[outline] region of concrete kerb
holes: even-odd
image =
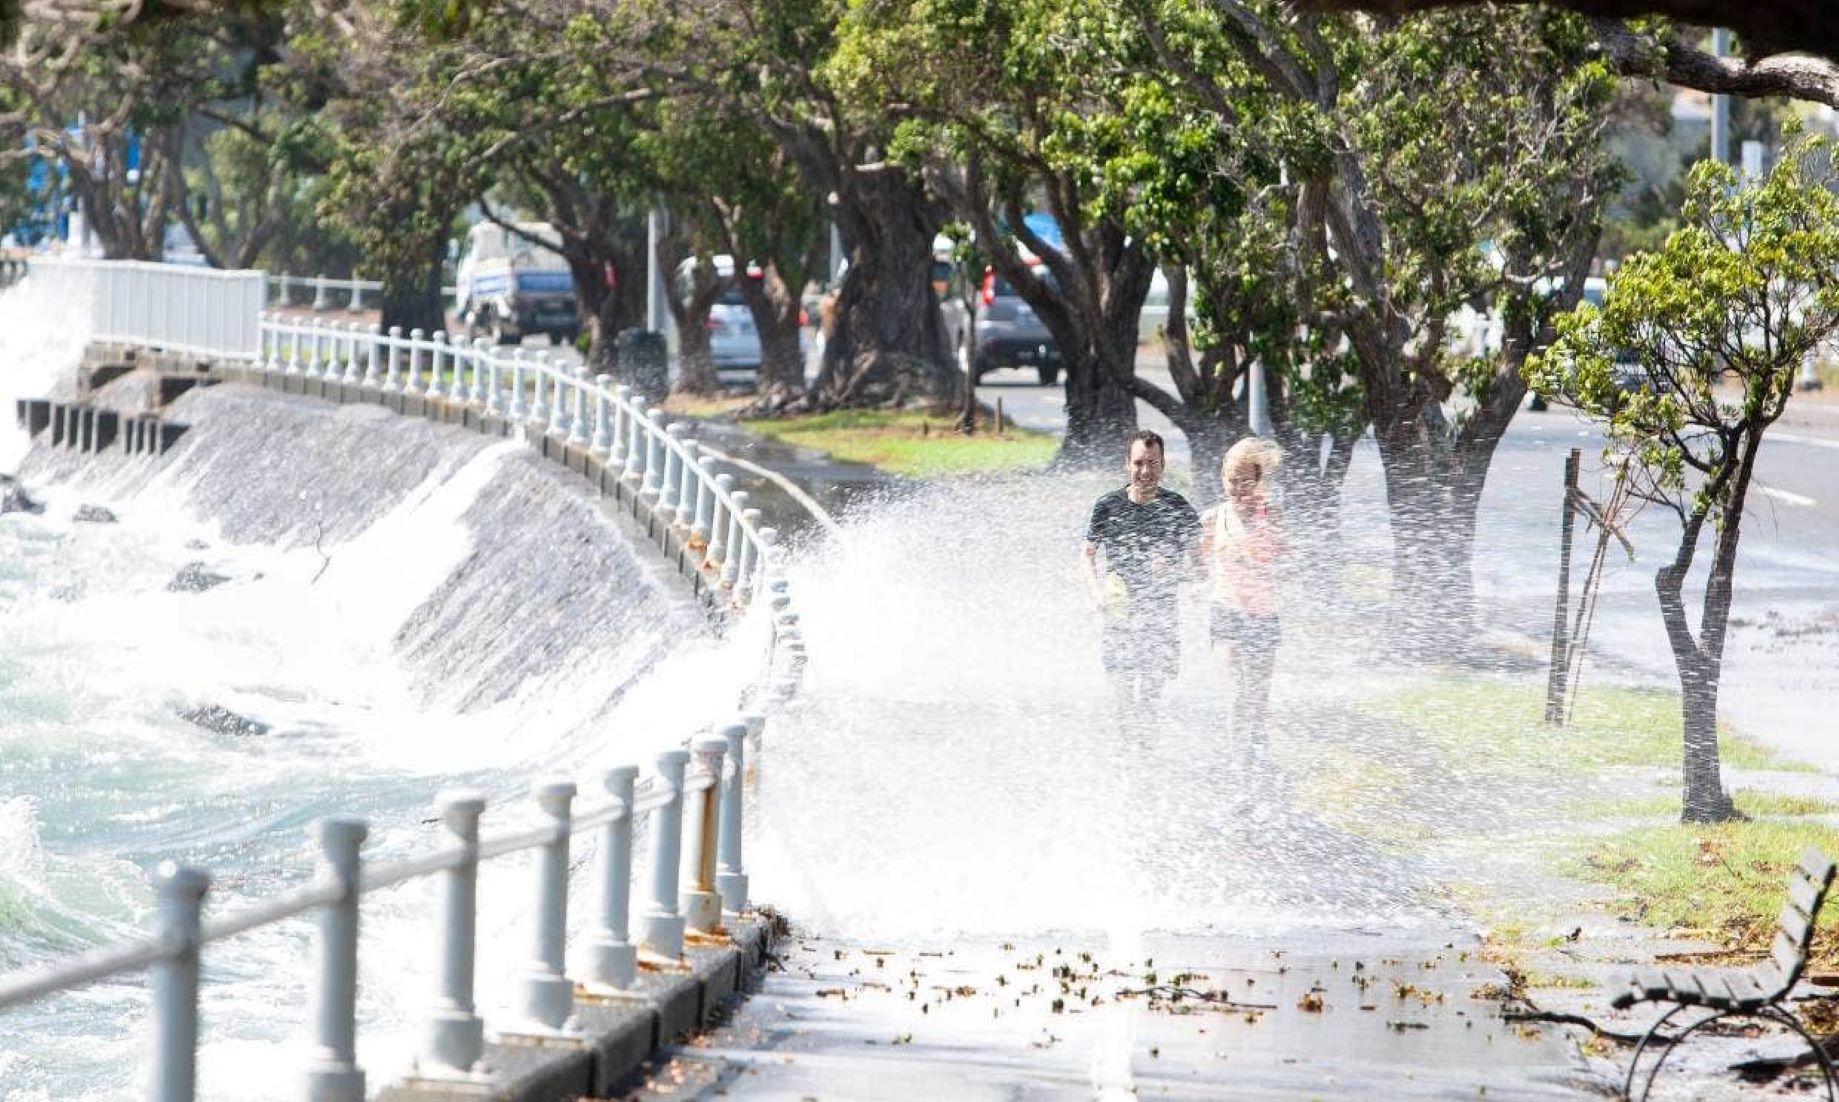
[[[469,1080],[427,1079],[414,1074],[377,1094],[377,1102],[554,1102],[581,1096],[614,1096],[661,1049],[718,1022],[735,997],[758,986],[773,936],[769,921],[751,915],[728,920],[728,944],[693,944],[685,950],[686,967],[681,970],[643,968],[632,988],[617,991],[577,987],[575,1009],[566,1030],[554,1033],[505,1033],[487,1042],[479,1075]]]

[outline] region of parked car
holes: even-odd
[[[533,243],[529,238],[556,240],[554,228],[545,223],[518,223],[516,235],[496,223],[482,222],[471,227],[455,276],[456,311],[469,339],[486,336],[501,344],[514,344],[533,333],[546,333],[554,345],[575,341],[581,328],[577,295],[571,271],[560,254]]]
[[[756,380],[762,357],[762,346],[754,318],[737,279],[733,256],[718,254],[710,258],[721,286],[719,296],[711,307],[707,323],[709,333],[711,360],[721,381],[726,385],[752,385]],[[676,291],[680,299],[688,296],[697,261],[693,256],[680,262],[675,273]],[[764,275],[758,266],[748,265],[741,273],[743,278],[760,279]],[[805,328],[800,329],[800,352],[805,353],[808,347]],[[672,320],[670,337],[674,354],[677,343]]]
[[[990,268],[986,268],[980,289],[974,322],[971,362],[973,381],[978,382],[988,372],[1002,368],[1033,368],[1041,385],[1052,386],[1059,380],[1061,356],[1050,332],[1010,283]],[[1038,261],[1031,267],[1038,277],[1052,281],[1051,272]]]

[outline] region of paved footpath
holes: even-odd
[[[1604,1097],[1611,1083],[1586,1063],[1562,1031],[1503,1021],[1496,997],[1502,974],[1473,956],[1474,941],[1424,940],[1423,936],[1315,931],[1274,941],[1225,935],[1151,937],[1126,959],[1081,950],[1074,941],[978,942],[928,950],[898,949],[798,936],[782,941],[780,963],[725,1027],[662,1054],[624,1098],[959,1099],[1113,1098],[1279,1099],[1365,1096],[1374,1099],[1559,1099]]]

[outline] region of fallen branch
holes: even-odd
[[[1278,1010],[1275,1004],[1259,1004],[1236,1002],[1223,992],[1202,990],[1184,986],[1161,984],[1139,989],[1124,989],[1116,993],[1118,998],[1141,996],[1173,1002],[1188,999],[1229,1010]]]
[[[1505,1007],[1502,1012],[1502,1020],[1510,1022],[1535,1022],[1581,1026],[1590,1030],[1595,1036],[1623,1044],[1638,1044],[1642,1039],[1642,1034],[1625,1033],[1606,1029],[1588,1017],[1571,1013],[1546,1011],[1527,1000],[1522,999],[1525,1008]],[[1651,1043],[1670,1046],[1676,1042],[1676,1037],[1656,1033],[1651,1039]]]

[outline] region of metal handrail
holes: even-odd
[[[443,793],[437,804],[452,845],[369,867],[359,857],[369,827],[361,820],[334,816],[314,824],[321,855],[313,880],[205,922],[201,915],[209,874],[167,863],[157,872],[158,922],[153,936],[107,946],[0,980],[0,1010],[128,972],[150,973],[157,1049],[149,1096],[157,1102],[189,1102],[195,1091],[200,950],[210,944],[311,912],[319,915],[313,1058],[303,1091],[308,1098],[360,1102],[363,1078],[355,1053],[358,905],[362,896],[430,875],[445,877],[439,925],[439,987],[417,1077],[475,1082],[483,1035],[472,992],[478,862],[522,851],[537,852],[536,951],[522,977],[521,1020],[539,1029],[560,1029],[572,1010],[576,980],[564,972],[569,843],[581,831],[599,830],[600,893],[584,983],[618,989],[632,985],[639,948],[666,959],[682,959],[684,930],[715,931],[723,911],[745,908],[749,892],[740,843],[746,743],[758,740],[766,716],[753,712],[682,749],[662,752],[652,779],[641,787],[636,766],[616,766],[601,778],[612,800],[575,815],[573,782],[542,783],[534,792],[544,823],[482,839],[478,827],[486,800],[468,791]],[[260,313],[252,341],[214,354],[255,364],[258,369],[413,393],[425,358],[431,371],[453,362],[452,398],[434,375],[421,392],[472,405],[595,452],[656,496],[656,510],[675,500],[674,522],[708,536],[707,567],[720,569],[740,605],[757,591],[770,594],[772,633],[763,674],[769,703],[796,692],[805,663],[804,643],[781,570],[774,529],[762,526],[729,475],[713,473],[714,461],[620,387],[519,351],[507,357],[480,342],[453,342],[442,333],[402,335]],[[651,823],[651,891],[636,939],[629,935],[634,829],[641,815]],[[685,822],[696,824],[688,882],[678,894]],[[171,348],[153,333],[128,326],[115,338]],[[524,407],[527,375],[535,406]]]

